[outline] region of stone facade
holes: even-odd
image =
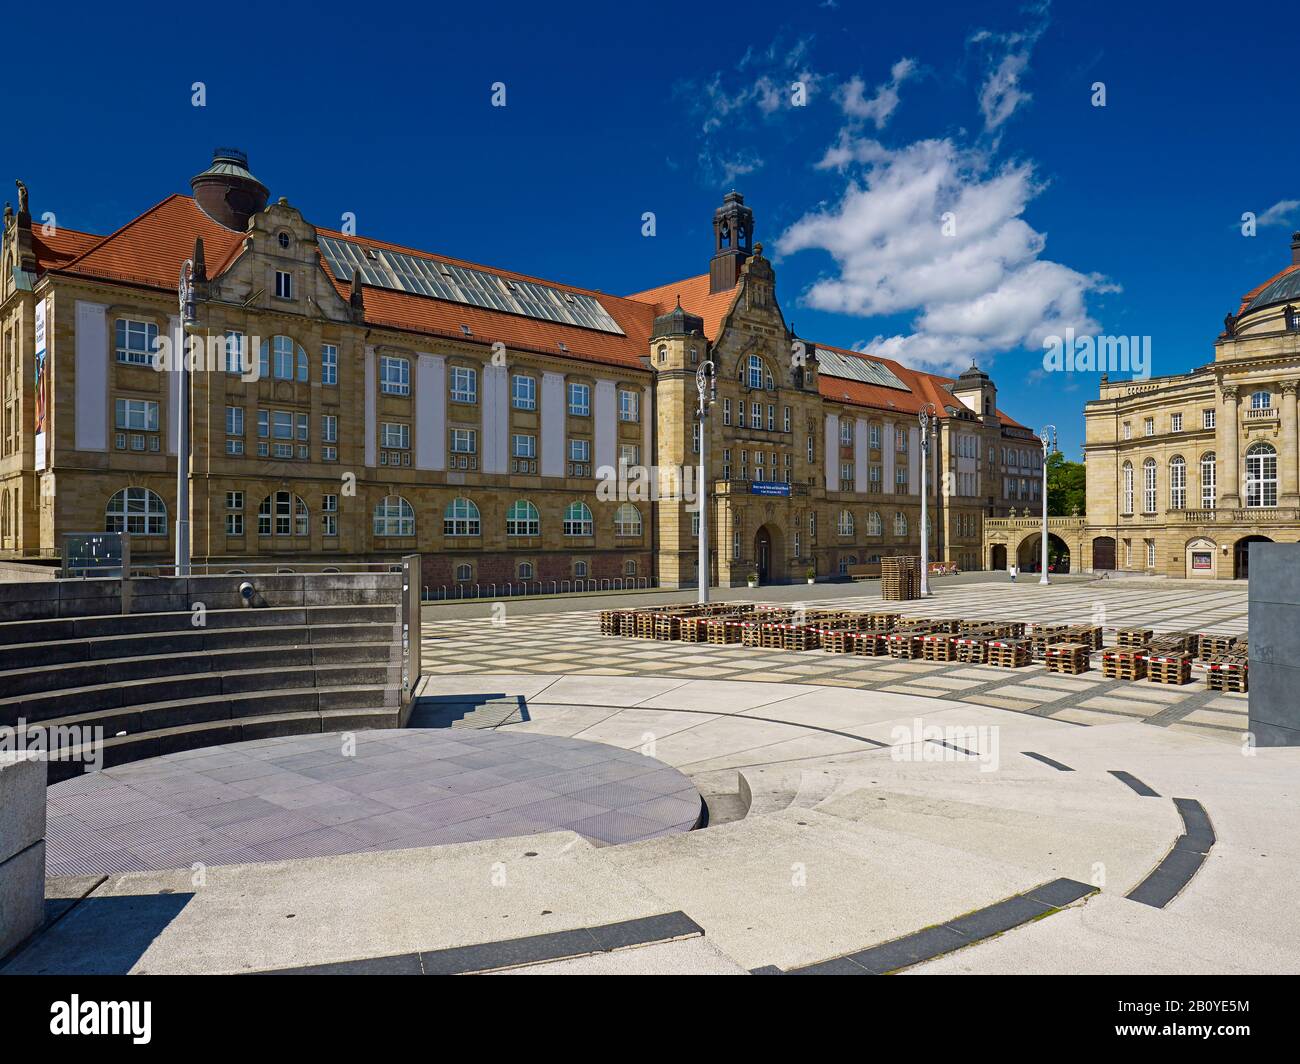
[[[320,232],[283,198],[252,211],[237,232],[218,224],[187,197],[172,196],[109,238],[33,227],[30,212],[6,216],[0,284],[0,558],[58,557],[63,534],[128,527],[135,561],[167,563],[176,498],[178,375],[144,345],[179,352],[191,343],[191,550],[194,561],[225,570],[242,564],[382,561],[419,551],[430,587],[583,580],[696,584],[698,515],[690,500],[603,490],[601,469],[655,467],[656,483],[691,477],[698,461],[697,372],[706,361],[717,367],[717,401],[707,418],[714,580],[739,585],[756,568],[768,582],[835,576],[885,555],[919,552],[919,408],[931,402],[938,417],[930,482],[931,560],[980,568],[983,517],[1036,503],[1041,470],[1038,438],[996,409],[996,386],[975,368],[954,381],[795,338],[780,311],[773,266],[750,241],[752,216],[734,193],[714,219],[720,241],[708,274],[625,299],[556,284],[553,298],[594,300],[617,321],[616,335],[355,283],[327,263]],[[181,323],[174,280],[187,256],[195,260],[196,320]],[[44,432],[38,444],[37,315],[45,323]],[[531,279],[474,266],[489,282],[513,289]],[[338,234],[378,262],[393,246]],[[858,361],[887,383],[863,385]],[[668,309],[674,287],[686,304],[677,317]]]
[[[1297,447],[1297,387],[1300,383],[1300,316],[1293,288],[1300,279],[1300,233],[1293,240],[1293,265],[1244,296],[1237,314],[1227,317],[1225,331],[1216,339],[1214,361],[1189,373],[1121,382],[1102,380],[1099,399],[1086,404],[1087,529],[1088,568],[1209,579],[1248,577],[1250,542],[1300,540],[1300,454]]]

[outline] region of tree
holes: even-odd
[[[1084,464],[1067,460],[1062,452],[1056,450],[1047,457],[1048,516],[1070,516],[1076,512],[1081,515],[1085,513],[1086,501],[1086,477]]]

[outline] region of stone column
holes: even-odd
[[[1218,426],[1217,469],[1216,468],[1220,509],[1240,509],[1239,479],[1240,475],[1239,458],[1238,387],[1234,385],[1226,385],[1222,388],[1223,404],[1223,416]]]
[[[1299,382],[1293,380],[1282,383],[1282,423],[1281,452],[1279,456],[1280,506],[1300,506],[1300,472],[1297,463],[1300,454],[1297,443],[1297,389]]]

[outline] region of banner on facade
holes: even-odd
[[[35,389],[34,412],[35,440],[35,470],[44,470],[46,462],[47,380],[46,302],[43,298],[35,305]]]
[[[767,481],[753,481],[750,487],[750,493],[755,495],[776,496],[791,496],[791,486],[787,483]]]

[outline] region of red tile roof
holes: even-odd
[[[629,299],[646,303],[654,307],[656,315],[668,313],[674,309],[679,298],[684,309],[703,319],[705,336],[710,340],[715,340],[720,332],[722,321],[733,305],[736,295],[736,288],[714,294],[709,292],[709,274],[702,274],[631,295]]]
[[[33,238],[33,247],[37,260],[37,272],[42,273],[49,269],[60,268],[87,250],[102,238],[96,235],[62,227],[57,227],[54,233],[47,236],[42,231],[42,225],[34,225],[32,230]]]
[[[174,290],[177,285],[181,264],[193,254],[196,237],[202,236],[210,274],[213,264],[224,264],[242,244],[243,235],[226,229],[209,219],[197,206],[192,198],[175,193],[111,234],[99,240],[60,268],[61,272]]]

